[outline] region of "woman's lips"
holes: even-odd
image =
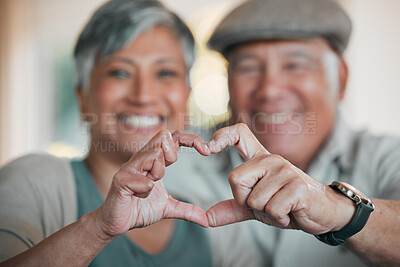
[[[126,128],[131,129],[146,130],[150,130],[152,129],[161,127],[162,124],[165,119],[164,117],[157,115],[148,115],[128,114],[124,114],[119,116],[119,120],[125,127]]]

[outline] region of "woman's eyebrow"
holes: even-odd
[[[162,57],[164,58],[160,58],[156,60],[156,63],[177,63],[180,62],[176,59],[171,57],[164,57],[166,58]]]
[[[131,59],[123,57],[109,57],[104,60],[106,62],[104,63],[117,62],[122,62],[132,65],[134,64],[134,61]]]
[[[109,57],[105,59],[104,58],[103,64],[109,64],[113,62],[120,62],[125,63],[131,65],[135,65],[135,61],[132,59],[127,57],[115,56],[113,57]],[[159,57],[151,60],[157,64],[167,63],[171,63],[178,64],[180,61],[178,59],[171,57]]]

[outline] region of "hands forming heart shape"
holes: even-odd
[[[177,153],[181,146],[192,147],[196,149],[200,154],[207,156],[212,153],[202,139],[198,136],[177,131],[172,134],[166,130],[161,130],[138,152],[126,163],[119,170],[114,176],[109,192],[103,204],[99,207],[98,212],[101,229],[107,236],[117,236],[133,228],[138,228],[148,226],[161,220],[171,218],[182,219],[196,223],[204,227],[208,227],[209,225],[205,212],[200,208],[191,204],[182,202],[175,199],[167,192],[161,179],[164,175],[165,171],[165,167],[170,165],[177,160]]]
[[[299,229],[312,234],[318,234],[339,229],[348,223],[347,219],[338,220],[335,213],[327,214],[326,209],[337,210],[337,203],[343,200],[325,185],[313,179],[280,156],[270,154],[258,141],[245,124],[237,124],[218,130],[207,145],[199,136],[176,131],[172,134],[166,130],[160,131],[116,173],[105,201],[96,211],[99,225],[103,233],[111,237],[119,235],[133,228],[144,227],[168,218],[182,219],[196,223],[204,227],[224,225],[241,221],[255,219],[267,224],[282,228]],[[176,200],[167,192],[161,179],[164,175],[166,167],[177,161],[177,153],[181,146],[193,147],[202,155],[207,156],[218,153],[228,146],[235,146],[246,162],[232,171],[228,177],[234,198],[217,203],[206,212],[194,205]],[[349,207],[348,211],[350,219],[354,210]]]

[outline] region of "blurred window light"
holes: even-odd
[[[196,103],[202,111],[208,114],[213,115],[221,115],[228,112],[227,105],[228,107],[229,98],[227,84],[227,78],[222,75],[207,75],[200,80],[195,86],[193,90],[194,98]]]
[[[82,148],[81,150],[76,147],[66,143],[62,142],[54,142],[48,147],[47,152],[52,155],[59,157],[71,158],[82,157],[84,156],[86,152]]]

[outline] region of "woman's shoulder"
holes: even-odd
[[[56,231],[76,220],[76,199],[75,184],[69,160],[55,157],[47,154],[36,154],[24,156],[10,162],[0,169],[0,248],[0,261],[2,257],[9,258],[36,244]]]
[[[12,205],[16,202],[20,201],[24,203],[24,206],[36,207],[40,213],[54,211],[61,209],[65,212],[64,216],[68,217],[68,221],[74,216],[76,208],[73,203],[76,202],[76,187],[71,165],[69,159],[56,157],[49,154],[32,154],[21,157],[10,162],[0,169],[0,199]]]
[[[60,158],[47,153],[36,153],[32,154],[28,154],[15,159],[9,162],[0,169],[9,168],[20,166],[28,166],[36,164],[40,164],[51,163],[49,164],[55,163],[55,164],[68,161],[68,159],[66,158]]]
[[[69,159],[63,158],[59,158],[49,154],[43,153],[39,154],[31,154],[23,156],[12,161],[8,163],[0,169],[0,181],[3,182],[4,180],[15,179],[33,179],[39,182],[46,179],[51,178],[55,173],[58,176],[69,173],[70,169]]]

